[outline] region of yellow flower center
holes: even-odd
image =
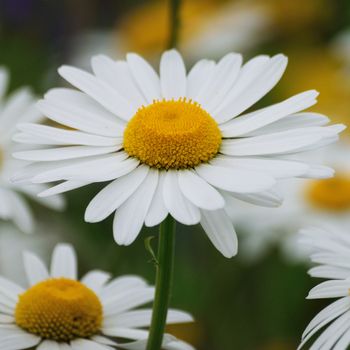
[[[80,282],[64,278],[46,280],[32,287],[20,296],[15,312],[15,320],[17,325],[28,332],[39,336],[44,339],[48,339],[60,342],[66,342],[78,338],[84,338],[89,337],[97,333],[100,329],[102,322],[103,311],[101,303],[95,293]]]
[[[306,195],[309,202],[316,208],[330,211],[339,212],[343,211],[350,210],[350,177],[345,175],[337,175],[336,177],[328,179],[316,180],[310,183],[306,190]]]
[[[153,167],[164,169],[178,169],[194,167],[213,158],[218,153],[221,143],[221,133],[215,120],[197,103],[184,99],[170,100],[155,101],[151,104],[145,107],[141,107],[129,122],[124,133],[124,149],[130,156],[138,158],[141,162]]]

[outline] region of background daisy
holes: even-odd
[[[281,206],[277,208],[258,208],[239,202],[235,203],[237,210],[231,211],[233,219],[237,222],[242,232],[242,254],[249,258],[255,259],[260,258],[271,250],[275,245],[279,245],[285,257],[296,261],[301,259],[305,261],[308,257],[308,252],[299,245],[295,233],[303,226],[325,223],[341,223],[350,228],[350,143],[348,138],[344,137],[341,141],[319,152],[310,152],[304,156],[308,161],[316,163],[323,163],[331,166],[336,171],[334,177],[330,179],[304,180],[297,179],[287,180],[280,183],[276,195],[286,198]]]
[[[24,288],[7,279],[0,277],[0,345],[2,350],[14,350],[25,349],[34,347],[41,350],[65,349],[80,350],[92,349],[96,350],[121,349],[145,349],[148,333],[145,328],[150,324],[152,309],[139,309],[139,307],[152,301],[154,294],[154,288],[150,286],[140,277],[127,275],[111,280],[110,274],[99,270],[91,271],[78,281],[76,255],[71,245],[58,244],[53,253],[49,271],[40,258],[29,252],[23,253],[24,264],[28,280],[28,287]],[[193,322],[192,316],[187,313],[177,310],[169,310],[167,324]],[[165,349],[172,350],[176,349],[193,350],[192,346],[166,334],[163,344]],[[127,343],[118,340],[121,339],[135,340],[135,342]]]
[[[115,212],[113,228],[116,243],[129,246],[135,239],[143,226],[156,226],[169,214],[179,222],[188,225],[201,224],[211,241],[224,256],[231,257],[237,253],[237,240],[231,221],[226,212],[228,202],[235,198],[261,206],[280,203],[280,198],[276,197],[273,187],[280,179],[295,177],[324,177],[333,175],[330,169],[287,158],[287,155],[313,149],[336,141],[344,125],[326,126],[328,118],[317,114],[300,112],[316,103],[317,92],[312,90],[301,93],[281,102],[254,112],[241,114],[267,93],[280,79],[287,65],[287,58],[283,55],[255,57],[242,66],[242,56],[234,53],[227,54],[217,63],[202,59],[187,73],[181,56],[175,49],[163,53],[160,64],[160,77],[146,61],[136,54],[127,54],[127,61],[115,61],[105,56],[97,56],[92,59],[93,74],[68,66],[60,67],[59,73],[82,92],[65,88],[50,90],[38,104],[38,108],[53,121],[76,130],[72,130],[20,122],[15,140],[29,144],[47,144],[46,149],[15,152],[16,158],[33,162],[14,177],[16,183],[30,182],[38,184],[62,181],[58,185],[40,193],[41,197],[68,191],[96,182],[112,181],[90,203],[84,216],[87,222],[99,222]]]
[[[15,150],[19,148],[12,140],[15,130],[16,123],[23,122],[37,121],[42,119],[42,115],[34,106],[34,98],[27,88],[20,89],[14,92],[6,99],[5,95],[8,85],[9,76],[6,68],[0,67],[0,195],[1,199],[0,204],[0,218],[6,220],[11,220],[24,232],[31,233],[34,227],[33,218],[29,207],[24,199],[24,195],[34,199],[40,203],[53,209],[59,210],[63,209],[64,204],[62,196],[56,196],[44,199],[36,196],[37,192],[46,188],[41,185],[23,186],[19,184],[13,184],[10,179],[14,172],[17,171],[27,163],[13,159],[12,154]]]

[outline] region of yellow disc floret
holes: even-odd
[[[101,302],[93,291],[78,281],[63,278],[46,280],[32,287],[20,296],[15,312],[15,320],[17,325],[28,332],[39,336],[44,339],[65,342],[78,338],[86,338],[98,333],[101,327],[103,314]]]
[[[213,158],[218,153],[221,143],[221,133],[215,120],[197,103],[184,99],[177,100],[167,100],[157,101],[145,107],[141,107],[129,122],[124,133],[124,149],[130,156],[138,158],[141,162],[153,167],[164,169],[178,169],[194,167]]]
[[[311,205],[319,209],[336,212],[340,212],[350,210],[350,176],[340,174],[332,178],[328,179],[316,180],[310,183],[310,184],[306,190],[306,194],[307,198]]]

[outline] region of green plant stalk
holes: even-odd
[[[170,1],[169,6],[170,14],[169,12],[170,20],[170,35],[168,43],[168,47],[169,49],[174,48],[176,47],[178,42],[180,23],[180,14],[181,0],[168,0]]]
[[[149,336],[146,350],[161,350],[165,330],[169,304],[171,296],[174,266],[175,248],[175,230],[176,224],[174,219],[169,214],[166,219],[159,225],[159,239],[156,266],[156,281],[155,285],[156,289]],[[168,43],[168,49],[175,48],[177,44],[180,24],[180,14],[181,0],[169,0],[170,31],[170,35]]]
[[[150,330],[147,347],[147,350],[160,350],[161,348],[166,325],[166,321],[171,294],[174,267],[175,245],[175,220],[169,215],[160,225],[159,230],[159,237],[158,252],[156,270],[157,268],[156,277],[156,289]]]

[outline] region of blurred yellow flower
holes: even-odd
[[[314,180],[310,183],[308,185],[305,192],[306,198],[311,205],[317,209],[324,210],[332,212],[339,212],[348,211],[350,208],[350,175],[345,173],[337,173],[334,178],[317,180]]]

